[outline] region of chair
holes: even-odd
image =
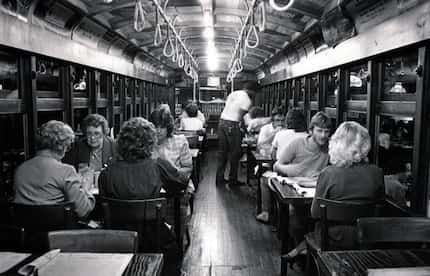
[[[30,205],[14,203],[10,203],[10,211],[13,224],[17,226],[24,227],[26,231],[36,231],[36,232],[57,230],[66,229],[71,229],[77,227],[77,219],[74,210],[74,202],[65,202],[63,203],[36,205]]]
[[[420,248],[424,245],[430,245],[430,218],[414,217],[378,217],[376,218],[359,218],[357,222],[357,230],[360,247],[365,248],[377,249],[392,248]]]
[[[305,236],[308,251],[307,256],[307,271],[309,272],[310,257],[312,256],[317,263],[317,252],[338,249],[335,244],[330,244],[329,234],[328,236],[329,227],[336,226],[351,226],[351,230],[355,227],[357,219],[361,217],[372,217],[378,215],[380,207],[379,202],[359,203],[332,200],[321,198],[316,198],[318,206],[320,206],[320,232],[318,233],[314,232],[310,233]],[[319,269],[318,264],[317,267]]]
[[[165,212],[165,208],[166,198],[147,199],[145,200],[123,200],[104,197],[99,197],[102,204],[104,222],[107,229],[121,229],[136,230],[142,244],[147,246],[153,242],[156,252],[160,251],[161,243],[161,235],[163,219]],[[155,234],[155,239],[152,240],[144,235],[149,233]]]
[[[138,234],[134,231],[111,230],[91,229],[86,230],[70,230],[54,231],[48,232],[48,241],[49,249],[60,249],[66,252],[80,252],[103,253],[137,253],[138,239]]]
[[[47,232],[50,231],[77,228],[77,219],[74,210],[74,202],[65,202],[63,203],[36,205],[30,205],[14,203],[10,203],[10,211],[12,223],[14,225],[25,229],[25,247],[30,249],[33,252],[38,252],[46,250],[47,244]]]
[[[14,226],[10,225],[0,225],[0,251],[22,251],[24,248],[24,238],[25,240],[24,228]]]

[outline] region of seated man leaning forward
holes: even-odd
[[[306,177],[316,177],[328,164],[329,159],[328,150],[328,144],[331,125],[331,120],[324,112],[318,112],[312,117],[309,128],[310,130],[310,135],[303,138],[298,138],[290,143],[281,153],[279,159],[274,166],[274,171],[282,175],[293,177],[299,176]],[[306,230],[306,221],[308,209],[303,206],[294,206],[290,205],[290,229],[291,235],[294,240],[296,245],[302,244]],[[302,251],[303,247],[293,250],[293,256]]]
[[[14,203],[33,205],[44,204],[54,204],[69,201],[74,202],[75,206],[75,211],[79,217],[85,217],[94,208],[95,200],[93,196],[87,191],[86,187],[82,187],[80,177],[73,166],[61,162],[61,161],[74,139],[74,134],[72,129],[66,124],[62,122],[52,120],[42,125],[38,130],[36,137],[36,142],[37,152],[35,157],[26,161],[17,168],[14,179],[14,188],[15,192]]]
[[[310,135],[306,137],[297,139],[291,142],[280,154],[279,159],[274,165],[274,171],[282,175],[294,177],[296,176],[311,177],[317,176],[321,170],[327,166],[329,158],[328,153],[328,144],[331,125],[331,120],[324,112],[318,112],[312,117],[309,128],[310,130]]]

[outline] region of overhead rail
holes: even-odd
[[[165,2],[164,7],[161,6],[158,0],[152,0],[152,1],[156,8],[155,10],[154,43],[155,46],[159,46],[163,48],[163,55],[169,58],[185,71],[186,74],[194,80],[194,82],[198,82],[198,64],[197,62],[174,27],[174,23],[176,18],[170,21],[165,12],[165,10],[168,1]],[[136,0],[134,22],[134,27],[137,32],[143,31],[143,27],[145,18],[143,10],[142,0]],[[161,20],[165,21],[167,27],[166,36],[163,40],[163,35],[161,29]],[[165,38],[164,44],[163,46],[163,41]]]
[[[264,0],[261,1],[257,8],[255,12],[254,11],[258,0],[253,0],[249,6],[247,15],[243,23],[237,39],[229,64],[229,72],[227,76],[227,82],[231,82],[239,72],[243,71],[242,58],[247,57],[247,48],[254,48],[258,47],[260,39],[258,33],[264,31],[265,27],[266,16],[265,13]],[[252,39],[255,42],[251,42],[251,37]]]

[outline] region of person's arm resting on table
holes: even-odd
[[[77,173],[73,167],[69,167],[71,168],[67,171],[65,175],[65,184],[64,190],[67,200],[75,203],[75,211],[79,217],[83,218],[87,216],[94,208],[95,204],[95,200],[93,196],[86,190],[82,187],[79,175]]]
[[[274,171],[286,176],[298,176],[294,174],[296,166],[296,165],[290,163],[294,160],[294,159],[296,155],[296,149],[298,145],[297,145],[296,141],[291,142],[286,148],[284,148],[280,154],[280,158],[279,159],[274,165]]]

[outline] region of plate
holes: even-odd
[[[317,183],[317,181],[315,180],[303,180],[298,182],[298,185],[305,188],[315,188]]]

